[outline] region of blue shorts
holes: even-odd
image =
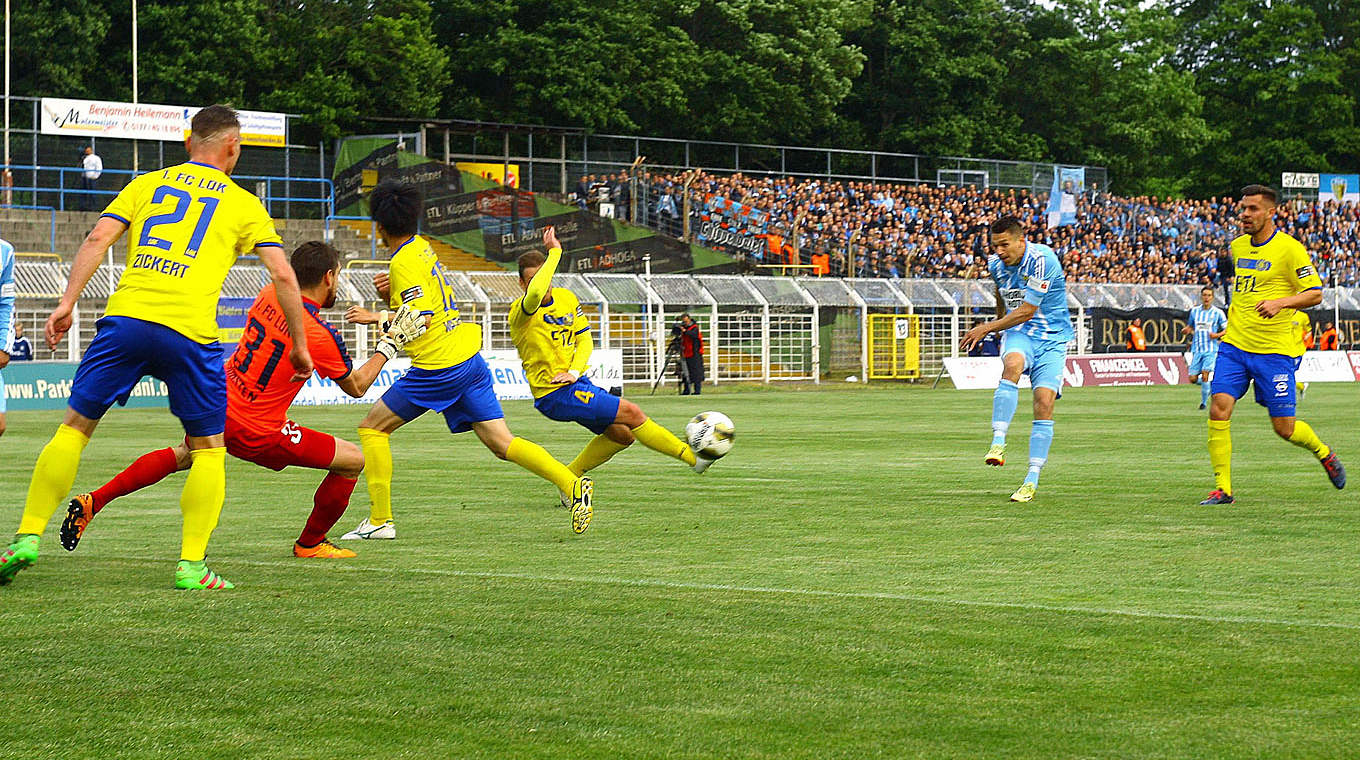
[[[581,377],[573,384],[560,388],[545,396],[535,400],[534,407],[548,418],[558,421],[578,423],[597,435],[603,433],[607,427],[615,422],[620,404],[619,398],[596,386],[587,378]]]
[[[1029,376],[1033,387],[1048,388],[1057,392],[1061,391],[1065,363],[1067,342],[1062,340],[1048,340],[1034,339],[1020,332],[1007,330],[1003,335],[1002,356],[1012,353],[1019,353],[1025,358],[1024,371]]]
[[[1206,372],[1212,372],[1217,359],[1218,351],[1216,350],[1211,352],[1193,353],[1188,369],[1190,375],[1193,376]]]
[[[223,351],[220,343],[200,344],[164,325],[124,316],[106,316],[96,322],[97,332],[76,370],[68,403],[71,409],[90,419],[100,419],[114,403],[125,405],[135,386],[147,375],[163,381],[167,385],[170,411],[180,420],[188,436],[202,437],[224,433],[227,401]]]
[[[1255,401],[1266,408],[1271,417],[1293,417],[1296,411],[1295,372],[1300,363],[1299,358],[1278,354],[1262,354],[1246,352],[1230,344],[1224,343],[1220,347],[1214,370],[1211,388],[1213,393],[1225,393],[1240,399],[1245,393],[1249,384],[1255,384]]]
[[[485,359],[478,353],[453,367],[439,369],[411,368],[384,393],[380,400],[407,423],[428,411],[442,412],[451,433],[470,431],[473,423],[503,418],[504,414],[494,391],[492,377]]]

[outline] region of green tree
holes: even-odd
[[[1182,66],[1194,72],[1206,102],[1205,113],[1216,135],[1191,173],[1194,192],[1219,193],[1253,181],[1276,182],[1282,171],[1325,171],[1341,166],[1352,166],[1360,149],[1360,131],[1356,124],[1356,97],[1348,85],[1358,74],[1345,63],[1356,59],[1354,50],[1340,50],[1335,31],[1329,34],[1314,8],[1307,3],[1280,3],[1267,0],[1227,0],[1215,3],[1192,1],[1177,5],[1184,33],[1179,55]],[[1354,35],[1353,18],[1350,25],[1337,27]]]
[[[1051,160],[1107,166],[1117,183],[1116,190],[1127,193],[1180,193],[1193,183],[1186,171],[1213,136],[1193,74],[1177,69],[1173,62],[1179,28],[1164,7],[1135,0],[1067,0],[1049,8],[1028,3],[1015,9],[1028,31],[1029,42],[1009,58],[1006,101],[1022,117],[1025,130],[1042,137]]]
[[[1021,116],[1006,108],[1001,98],[1009,71],[1005,57],[1023,44],[1024,29],[1012,23],[998,0],[927,0],[923,2],[876,0],[869,24],[849,37],[868,57],[861,75],[856,79],[842,111],[859,126],[859,137],[867,148],[937,155],[978,156],[1013,159],[1040,159],[1046,154],[1043,137],[1023,130]]]

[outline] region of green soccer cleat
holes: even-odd
[[[225,590],[235,588],[233,584],[206,567],[204,562],[193,563],[181,560],[177,566],[175,584],[176,589],[193,590]]]
[[[0,556],[0,586],[8,585],[19,571],[35,563],[38,559],[40,539],[38,535],[30,535],[17,536]]]
[[[1003,466],[1005,461],[1005,444],[993,444],[989,449],[984,461],[988,465],[998,467]]]
[[[1035,500],[1037,486],[1034,483],[1024,482],[1010,498],[1010,501],[1015,502],[1027,503]]]

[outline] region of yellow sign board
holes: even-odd
[[[920,349],[919,316],[907,314],[869,314],[868,319],[868,379],[916,379],[920,377]]]

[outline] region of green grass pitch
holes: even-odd
[[[1073,389],[1058,403],[1055,445],[1035,504],[1007,503],[1024,472],[1030,413],[1022,401],[1004,470],[984,467],[991,402],[986,392],[844,387],[721,390],[701,398],[641,397],[644,408],[674,431],[705,408],[728,412],[739,429],[735,451],[702,477],[637,446],[597,472],[597,506],[591,530],[575,537],[552,489],[428,416],[393,436],[398,542],[361,543],[357,561],[295,561],[289,552],[321,475],[297,469],[278,474],[229,459],[227,503],[208,558],[238,589],[209,595],[172,590],[182,475],[116,503],[97,518],[76,553],[63,552],[50,525],[40,562],[0,592],[0,758],[408,758],[1337,757],[1353,754],[1360,727],[1360,517],[1352,491],[1336,492],[1310,455],[1273,437],[1262,409],[1243,403],[1234,423],[1236,506],[1197,507],[1211,486],[1197,387]],[[76,489],[96,487],[138,454],[174,440],[178,426],[165,411],[114,410],[86,452]],[[31,465],[60,415],[14,412],[0,447],[4,529],[16,525]],[[1360,435],[1351,386],[1313,386],[1300,412],[1360,473]],[[590,434],[540,418],[525,401],[506,404],[511,427],[569,461]],[[362,407],[295,409],[298,422],[353,438]],[[368,512],[363,483],[334,537]]]

